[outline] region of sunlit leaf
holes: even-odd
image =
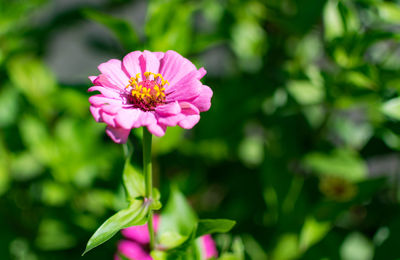
[[[196,232],[196,237],[199,237],[206,234],[219,233],[223,233],[228,232],[232,229],[236,222],[231,220],[225,219],[201,219],[203,220],[199,220]]]
[[[159,233],[161,237],[163,233],[168,232],[175,232],[183,236],[189,236],[193,231],[196,225],[197,221],[197,217],[195,213],[191,207],[186,200],[184,196],[176,187],[172,187],[169,198],[162,212],[161,217],[162,221],[161,221],[158,233]]]
[[[400,120],[400,97],[396,97],[398,98],[394,98],[384,103],[382,109],[383,113],[389,117],[394,118],[392,119]]]
[[[127,192],[129,200],[133,200],[137,198],[137,197],[144,196],[145,194],[145,188],[144,177],[140,172],[140,170],[136,168],[137,167],[131,164],[129,159],[127,159],[125,163],[125,167],[123,173],[123,178],[124,186]]]
[[[85,254],[92,249],[107,241],[119,231],[124,228],[132,226],[145,224],[147,215],[149,210],[148,205],[139,200],[138,200],[131,203],[129,207],[118,212],[103,223],[96,231],[93,235],[88,242],[85,250],[83,254]]]

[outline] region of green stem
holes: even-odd
[[[147,131],[147,130],[144,126],[143,129],[143,170],[145,181],[145,197],[150,200],[152,200],[152,172],[151,153],[152,137],[151,133]],[[153,225],[152,210],[151,208],[149,213],[148,220],[148,228],[150,236],[150,249],[153,250],[154,248],[154,232]]]

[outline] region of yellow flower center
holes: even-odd
[[[150,72],[145,72],[143,81],[141,78],[141,73],[139,73],[134,77],[130,77],[129,83],[126,87],[130,92],[131,95],[128,98],[128,102],[141,109],[146,111],[150,110],[154,110],[155,106],[165,103],[165,85],[170,83],[166,80],[165,80],[161,74],[157,74]]]

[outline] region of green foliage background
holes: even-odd
[[[120,0],[84,1],[0,0],[0,259],[78,259],[88,239],[100,224],[116,211],[126,206],[121,177],[124,163],[122,147],[105,136],[104,125],[95,123],[89,112],[88,76],[97,74],[96,65],[112,58],[120,59],[129,51],[147,49],[153,51],[175,50],[209,71],[203,81],[215,91],[210,111],[205,113],[197,126],[189,131],[169,127],[166,136],[154,142],[154,163],[155,181],[165,202],[171,182],[180,187],[201,218],[228,218],[238,221],[231,234],[216,236],[220,252],[226,251],[232,240],[243,242],[246,259],[386,259],[400,259],[398,244],[400,237],[400,156],[400,6],[398,1],[368,0],[268,0],[132,1]],[[83,256],[87,259],[112,259],[119,236]],[[86,61],[92,65],[77,73],[74,65],[82,53],[90,53]],[[137,161],[141,160],[139,131],[133,131]],[[53,45],[63,35],[61,48]],[[53,55],[66,52],[63,59]],[[78,31],[89,26],[90,30]]]

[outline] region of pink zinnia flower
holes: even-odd
[[[113,59],[99,65],[100,75],[89,77],[94,85],[88,91],[99,91],[100,93],[89,98],[91,112],[97,122],[103,122],[107,124],[106,132],[116,143],[125,143],[131,129],[145,126],[153,134],[157,136],[164,136],[167,126],[179,126],[186,129],[191,129],[200,119],[200,112],[207,111],[211,105],[212,90],[207,86],[203,85],[200,80],[206,73],[204,68],[197,69],[191,62],[174,51],[160,52],[136,51],[127,54],[122,61]]]
[[[147,224],[139,226],[135,226],[124,229],[121,231],[122,235],[126,238],[118,243],[118,254],[116,254],[114,260],[120,260],[119,254],[129,259],[134,260],[154,260],[150,255],[149,248],[150,238]],[[209,259],[214,257],[218,257],[218,254],[215,243],[211,236],[212,235],[205,235],[200,237],[201,243],[201,249],[202,255],[204,259]],[[160,220],[159,215],[154,215],[153,222],[155,232],[157,232]]]

